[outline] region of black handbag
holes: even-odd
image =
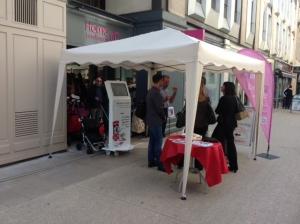
[[[176,114],[176,118],[177,118],[176,122],[176,126],[177,128],[181,128],[185,126],[186,110],[185,106],[184,106],[181,111]]]
[[[236,120],[242,120],[248,117],[249,117],[249,115],[241,101],[238,97],[234,97],[236,98],[237,106],[236,112],[235,115]]]

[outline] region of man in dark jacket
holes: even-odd
[[[162,78],[161,74],[157,73],[152,77],[153,85],[149,91],[146,98],[146,121],[149,128],[149,134],[148,155],[148,167],[152,167],[157,166],[159,170],[164,170],[160,162],[160,157],[163,137],[162,134],[162,125],[166,118],[164,111],[163,98],[161,94],[160,95],[160,91],[162,84]]]
[[[293,94],[292,85],[288,85],[290,86],[286,89],[285,89],[284,93],[285,97],[285,109],[290,109],[293,98]]]

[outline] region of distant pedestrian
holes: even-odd
[[[146,122],[149,128],[149,133],[148,156],[148,167],[153,167],[157,166],[159,170],[164,170],[162,165],[160,162],[160,157],[162,145],[163,138],[162,131],[162,126],[166,119],[166,116],[164,112],[163,98],[160,92],[162,85],[162,75],[158,73],[152,77],[153,85],[149,91],[146,98]]]
[[[286,109],[290,109],[293,97],[293,94],[292,85],[289,85],[287,89],[284,90],[285,102],[284,108]]]
[[[166,117],[168,117],[168,109],[170,105],[170,103],[173,103],[176,96],[177,91],[177,87],[173,87],[173,91],[172,95],[169,95],[167,89],[169,85],[170,79],[171,78],[167,75],[163,75],[162,82],[161,94],[163,98],[164,106],[164,112]],[[165,131],[167,123],[167,118],[163,123],[162,128],[162,132],[164,138],[165,136]]]
[[[211,137],[218,139],[222,143],[223,149],[228,158],[229,162],[229,170],[233,172],[237,172],[238,168],[237,155],[236,147],[234,141],[234,136],[233,134],[234,130],[237,126],[237,121],[235,115],[237,112],[237,103],[235,87],[234,83],[230,82],[225,82],[221,88],[223,95],[220,99],[217,107],[215,111],[218,115],[217,121],[218,123]]]

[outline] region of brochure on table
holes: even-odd
[[[105,84],[109,100],[109,128],[108,145],[104,149],[108,151],[128,151],[133,149],[133,146],[131,144],[131,99],[126,82],[122,81],[106,81]]]

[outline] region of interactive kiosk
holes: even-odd
[[[133,149],[133,146],[131,144],[131,98],[128,90],[127,83],[123,81],[106,81],[105,84],[109,100],[109,127],[108,144],[104,149],[108,155],[109,153],[114,151],[115,155],[120,151],[128,151]]]

